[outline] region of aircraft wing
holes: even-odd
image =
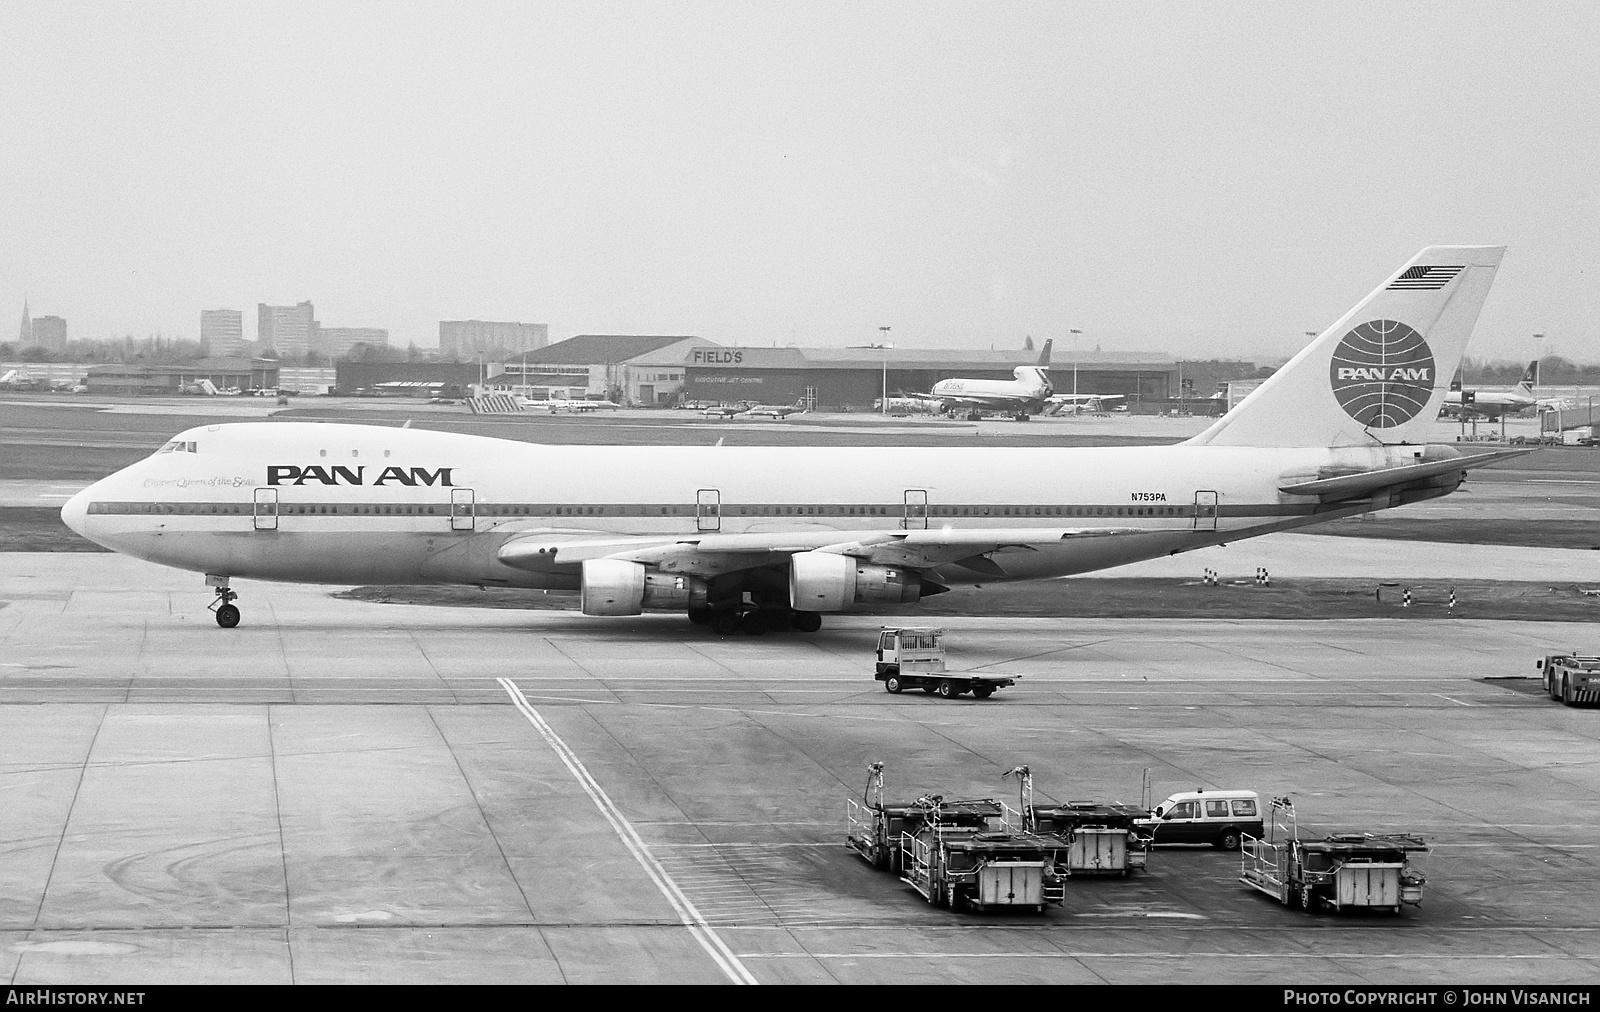
[[[954,564],[978,572],[999,575],[1004,573],[989,556],[1002,553],[1032,551],[1070,539],[1117,537],[1140,532],[1134,528],[993,528],[952,530],[941,529],[850,532],[817,529],[767,533],[733,534],[704,533],[671,537],[598,537],[552,532],[529,532],[501,546],[497,558],[507,566],[537,572],[556,572],[594,559],[621,559],[659,567],[670,572],[707,576],[782,563],[792,554],[813,551],[850,556],[878,565],[925,569]]]

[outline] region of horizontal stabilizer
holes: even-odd
[[[1482,467],[1488,464],[1526,454],[1532,450],[1508,450],[1368,471],[1279,487],[1281,492],[1293,495],[1316,496],[1325,500],[1355,497],[1420,480]]]

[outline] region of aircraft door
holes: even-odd
[[[255,530],[265,530],[274,531],[278,529],[278,488],[256,488],[254,492],[253,515],[253,525]]]
[[[928,510],[928,494],[926,490],[920,489],[907,489],[904,493],[904,513],[901,526],[908,530],[927,530]]]
[[[697,531],[721,531],[721,513],[720,490],[714,489],[699,489],[696,495],[696,511]]]
[[[1218,493],[1214,491],[1196,491],[1195,496],[1194,518],[1193,525],[1195,530],[1216,530],[1219,512],[1218,501]]]
[[[451,488],[450,527],[456,531],[472,531],[475,527],[475,504],[474,491],[469,488]]]

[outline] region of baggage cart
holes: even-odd
[[[883,799],[883,763],[875,762],[868,765],[869,776],[860,801],[848,799],[846,845],[874,867],[898,874],[902,873],[903,835],[918,833],[937,811],[941,823],[947,827],[983,831],[1000,821],[1003,815],[1002,804],[992,800],[946,801],[939,795],[927,795],[909,803],[885,803]]]
[[[1149,818],[1148,811],[1136,806],[1087,802],[1070,802],[1064,805],[1032,806],[1031,811],[1033,827],[1037,832],[1055,834],[1071,841],[1068,857],[1068,866],[1073,874],[1109,874],[1126,876],[1129,871],[1146,869],[1151,838],[1139,829],[1136,821]]]
[[[1285,797],[1271,801],[1267,838],[1245,837],[1241,851],[1240,881],[1290,906],[1308,910],[1385,909],[1398,914],[1405,905],[1420,906],[1425,878],[1413,864],[1412,857],[1430,851],[1424,839],[1410,834],[1334,834],[1320,840],[1300,840],[1292,803]]]
[[[954,910],[1022,910],[1043,913],[1048,905],[1061,903],[1065,897],[1065,883],[1069,873],[1064,861],[1067,844],[1058,837],[1031,833],[994,832],[944,824],[932,818],[916,834],[906,833],[901,836],[903,880],[932,904]]]
[[[1151,836],[1138,825],[1151,815],[1147,809],[1136,806],[1085,801],[1054,805],[1034,805],[1032,774],[1028,766],[1018,766],[1002,776],[1017,776],[1019,783],[1019,809],[1005,805],[1004,828],[1013,831],[1025,831],[1058,836],[1067,844],[1066,865],[1072,874],[1113,874],[1126,876],[1130,871],[1146,868]]]

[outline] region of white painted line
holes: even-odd
[[[1308,960],[1419,960],[1423,959],[1583,961],[1596,959],[1600,953],[1533,953],[1529,954],[1430,952],[1392,953],[1310,951],[1301,953],[1173,952],[1134,951],[1128,952],[1084,950],[1080,951],[980,952],[919,951],[895,952],[753,952],[740,954],[747,959],[937,959],[996,959],[1015,960],[1046,959],[1094,959],[1249,960],[1272,959]],[[1001,930],[1008,925],[994,925]]]
[[[1434,693],[1433,695],[1465,707],[1472,707],[1476,705],[1471,703],[1464,702],[1447,695],[1440,693]]]
[[[638,833],[572,751],[535,710],[510,679],[500,678],[496,680],[508,694],[517,708],[533,725],[575,777],[630,852],[676,911],[681,921],[729,979],[736,984],[755,984],[759,983],[710,925],[654,856]]]

